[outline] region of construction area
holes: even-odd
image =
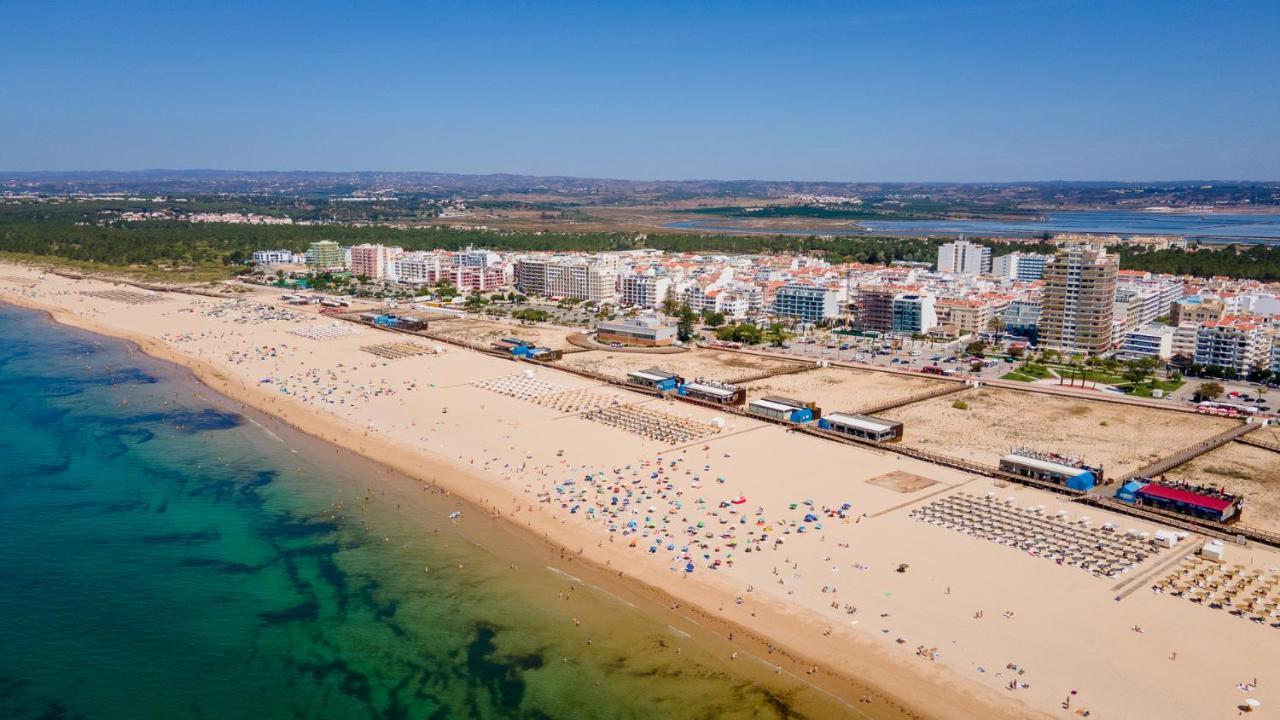
[[[623,382],[631,371],[652,366],[688,379],[705,378],[727,383],[739,383],[771,374],[816,367],[812,362],[798,362],[724,351],[698,348],[685,353],[647,357],[634,354],[593,351],[567,355],[556,365],[596,374]]]
[[[799,373],[781,375],[744,384],[750,398],[776,395],[814,403],[824,411],[860,412],[869,407],[898,399],[906,399],[921,393],[955,384],[920,375],[914,376],[866,371],[840,367],[815,368]]]
[[[1245,495],[1245,503],[1239,520],[1242,524],[1273,532],[1280,532],[1280,452],[1253,446],[1239,442],[1230,442],[1171,470],[1163,475],[1169,481],[1182,481],[1203,485],[1224,486],[1232,493]],[[1252,436],[1274,428],[1264,428],[1251,434]]]
[[[1103,467],[1106,478],[1119,478],[1172,453],[1235,427],[1238,423],[1228,419],[1151,408],[987,387],[948,395],[884,411],[882,417],[904,423],[908,429],[901,444],[932,453],[994,466],[999,457],[1018,446],[1077,456],[1089,464]]]

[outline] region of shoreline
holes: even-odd
[[[668,612],[706,631],[705,643],[714,639],[766,665],[782,665],[796,683],[805,684],[837,699],[855,716],[882,718],[1008,718],[1044,717],[1038,713],[993,696],[988,703],[974,694],[985,691],[979,687],[960,687],[950,678],[928,675],[870,645],[851,652],[866,656],[852,667],[828,668],[821,657],[808,656],[789,639],[797,628],[820,633],[821,623],[781,608],[761,608],[770,614],[764,630],[750,629],[733,620],[717,616],[696,593],[678,594],[656,582],[652,572],[622,573],[586,554],[583,549],[598,539],[581,528],[516,519],[504,514],[489,498],[512,491],[482,473],[436,453],[409,450],[363,432],[353,423],[320,413],[291,401],[281,407],[277,398],[230,377],[207,362],[180,352],[159,339],[104,326],[66,309],[4,294],[2,302],[46,313],[53,322],[129,342],[151,358],[180,367],[201,384],[270,430],[273,423],[349,454],[360,460],[436,487],[506,522],[505,530],[531,534],[552,554],[576,563],[573,575],[590,575],[606,593],[638,599],[650,607],[645,612]],[[781,662],[766,659],[770,645]],[[858,702],[862,697],[874,698],[870,705]],[[725,641],[731,632],[735,641]]]

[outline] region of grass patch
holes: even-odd
[[[951,405],[952,408],[959,410],[968,410],[969,408],[968,403],[962,400],[955,400]]]
[[[1038,378],[1027,375],[1017,372],[1011,372],[1005,374],[1000,377],[1001,380],[1006,380],[1024,382],[1035,382]]]

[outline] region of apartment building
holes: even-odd
[[[937,314],[936,319],[938,325],[953,329],[957,336],[972,334],[987,330],[993,317],[993,304],[986,300],[966,298],[943,298],[936,301],[935,307]]]
[[[415,284],[428,284],[437,282],[441,276],[442,260],[438,253],[420,252],[409,252],[389,262],[389,279],[394,281]]]
[[[837,291],[824,288],[805,285],[791,284],[779,288],[775,294],[773,309],[774,315],[795,318],[805,322],[815,323],[838,318],[840,314]]]
[[[671,288],[671,281],[668,277],[659,276],[629,275],[621,277],[619,281],[620,299],[621,304],[643,308],[656,308],[663,302]]]
[[[1045,266],[1044,287],[1039,339],[1041,345],[1069,352],[1095,354],[1107,351],[1111,347],[1115,307],[1118,258],[1101,247],[1088,245],[1071,245],[1060,249]]]
[[[937,270],[942,273],[958,275],[985,275],[991,273],[991,248],[962,240],[943,244],[939,248],[937,260]]]
[[[1197,331],[1195,352],[1193,360],[1196,364],[1230,369],[1242,375],[1266,366],[1269,362],[1272,344],[1258,318],[1247,316],[1228,316],[1221,320],[1205,322]]]
[[[355,277],[364,277],[374,280],[380,280],[386,277],[389,260],[394,256],[398,256],[401,252],[399,248],[389,248],[379,244],[370,244],[367,243],[350,247],[350,253],[349,268]]]
[[[592,259],[577,257],[559,257],[531,256],[518,259],[515,264],[514,279],[516,287],[524,294],[538,296],[572,298],[596,303],[615,302],[617,298],[615,269],[607,263],[597,263]]]
[[[1026,282],[1030,282],[1042,279],[1045,265],[1051,256],[1043,254],[1016,252],[997,257],[992,262],[992,275],[998,278]]]
[[[255,265],[267,265],[290,264],[295,262],[295,255],[292,251],[285,249],[277,250],[261,250],[253,252],[251,257],[252,261]]]
[[[1175,301],[1171,308],[1171,324],[1175,325],[1190,324],[1199,325],[1206,322],[1221,320],[1227,313],[1225,303],[1219,298],[1207,298],[1196,295]]]
[[[1126,355],[1136,357],[1149,357],[1167,361],[1173,354],[1174,339],[1178,328],[1159,324],[1151,324],[1128,332],[1124,335],[1121,347],[1121,352]]]
[[[318,270],[339,270],[345,267],[344,251],[335,241],[321,240],[310,244],[306,256],[308,266]]]
[[[1009,334],[1027,338],[1034,343],[1038,340],[1041,314],[1042,314],[1042,301],[1038,299],[1027,298],[1013,300],[1007,305],[1002,314],[1005,330]]]
[[[1182,297],[1183,289],[1182,284],[1148,280],[1129,281],[1117,283],[1116,305],[1114,320],[1117,324],[1117,336],[1151,323],[1157,319],[1172,314],[1172,309]]]
[[[928,294],[900,293],[893,298],[892,308],[893,316],[891,330],[896,333],[919,334],[925,333],[938,325],[938,318],[936,313],[934,296]]]

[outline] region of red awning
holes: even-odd
[[[1137,495],[1141,497],[1145,496],[1184,503],[1212,510],[1220,513],[1231,506],[1231,501],[1202,495],[1180,489],[1167,487],[1152,483],[1145,486],[1138,490]]]

